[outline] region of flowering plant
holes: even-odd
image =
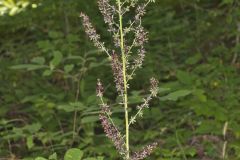
[[[83,13],[80,14],[83,24],[86,33],[95,46],[105,52],[108,56],[110,60],[117,91],[122,100],[120,104],[124,106],[125,120],[125,134],[123,135],[113,121],[111,117],[112,112],[110,107],[103,99],[104,88],[102,82],[98,79],[96,90],[96,95],[100,98],[101,104],[101,111],[99,117],[105,133],[108,138],[111,139],[122,158],[126,160],[141,160],[149,156],[157,146],[156,142],[148,145],[139,151],[132,153],[129,146],[129,129],[132,124],[135,123],[137,118],[142,116],[144,109],[149,107],[149,103],[152,98],[157,96],[158,90],[158,81],[154,78],[150,79],[151,86],[150,89],[150,95],[146,98],[142,99],[145,101],[140,105],[138,105],[136,114],[129,118],[128,101],[128,94],[129,82],[135,74],[136,70],[142,67],[146,51],[145,50],[144,46],[148,39],[148,34],[142,25],[142,18],[146,12],[146,7],[150,2],[154,2],[154,0],[143,1],[142,3],[138,0],[116,0],[115,5],[110,2],[110,0],[98,0],[98,7],[104,18],[105,23],[108,25],[108,30],[112,35],[115,49],[110,49],[106,47],[104,43],[100,41],[100,37],[91,23],[88,16]],[[133,9],[135,9],[135,16],[124,25],[124,21],[125,15]],[[134,35],[132,39],[129,35]]]

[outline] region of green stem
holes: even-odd
[[[145,107],[141,107],[138,111],[131,119],[129,123],[129,126],[134,123],[136,119],[140,114],[144,108]],[[146,100],[142,105],[142,106],[146,106],[149,102],[151,99],[153,95],[151,93],[146,99]]]
[[[126,150],[126,160],[129,160],[130,156],[129,155],[129,126],[128,109],[128,103],[127,88],[127,84],[126,67],[126,59],[124,47],[124,43],[123,26],[122,13],[121,4],[121,0],[117,0],[119,13],[119,23],[120,39],[120,43],[122,59],[122,66],[124,85],[124,92],[123,99],[125,114],[125,130],[126,134],[125,138]]]

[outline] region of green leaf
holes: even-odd
[[[42,126],[41,125],[40,123],[32,123],[34,124],[24,126],[24,128],[22,129],[24,129],[31,133],[35,133],[40,130]]]
[[[185,152],[186,154],[192,156],[190,157],[194,157],[196,154],[196,149],[191,147],[192,148],[185,148]]]
[[[69,42],[75,42],[79,41],[79,36],[78,35],[70,34],[68,35],[66,36],[68,37],[66,37]]]
[[[66,112],[70,112],[83,110],[85,107],[85,105],[80,102],[75,102],[73,103],[65,104],[57,106],[58,109],[63,110]]]
[[[39,157],[35,158],[35,160],[48,160],[46,158],[42,157]]]
[[[86,105],[82,104],[84,103],[78,102],[73,102],[69,103],[69,104],[79,110],[80,110],[84,109]]]
[[[28,136],[27,139],[27,145],[28,149],[30,149],[34,146],[33,137],[34,136]]]
[[[35,57],[30,61],[33,63],[34,63],[42,65],[45,63],[45,58],[43,57]]]
[[[139,91],[132,91],[129,97],[129,104],[134,104],[138,103],[143,102],[143,100],[140,94],[142,93]]]
[[[49,34],[49,37],[54,39],[61,38],[63,35],[61,32],[51,31],[47,34]]]
[[[63,57],[61,52],[59,51],[55,51],[53,54],[53,58],[51,62],[50,63],[51,66],[55,67],[61,63]]]
[[[74,66],[73,64],[68,64],[70,65],[66,65],[64,66],[64,70],[67,74],[68,73],[73,70]]]
[[[103,160],[103,157],[99,157],[95,158],[86,158],[82,160]]]
[[[213,120],[215,121],[211,120],[204,120],[206,121],[202,121],[195,131],[196,134],[204,134],[209,133],[219,135],[223,134],[221,133],[222,129],[222,124],[220,122]]]
[[[23,158],[23,159],[20,160],[36,160],[34,158],[26,157]]]
[[[33,70],[41,69],[46,67],[46,66],[34,64],[19,64],[21,65],[16,65],[9,68],[14,69],[26,69],[30,71]]]
[[[61,105],[57,106],[57,108],[66,112],[71,112],[75,111],[75,107],[67,104],[65,105]]]
[[[107,59],[104,60],[100,62],[91,62],[89,65],[89,67],[90,69],[95,68],[108,64],[109,60]],[[87,59],[90,60],[97,61],[95,59]]]
[[[176,74],[176,76],[181,83],[188,85],[193,85],[191,84],[195,81],[194,80],[193,74],[191,74],[187,72],[179,70],[178,70]]]
[[[158,92],[160,93],[167,92],[171,90],[170,88],[158,88]]]
[[[80,56],[75,56],[71,55],[67,57],[67,59],[72,60],[77,60],[81,62],[86,60],[84,58]]]
[[[69,149],[64,156],[64,160],[81,160],[83,156],[83,153],[80,149],[74,148],[70,149]]]
[[[50,42],[49,40],[44,40],[46,41],[39,41],[37,42],[37,46],[44,52],[49,52],[47,51],[53,50],[53,46]]]
[[[216,120],[222,121],[226,121],[228,118],[227,110],[218,103],[216,101],[210,100],[205,101],[207,102],[197,103],[192,105],[194,110],[197,115],[202,115],[208,117],[215,117]]]
[[[50,155],[48,159],[51,160],[57,160],[57,153],[52,153],[54,154]]]
[[[223,4],[231,4],[235,1],[233,0],[223,0],[222,3]]]
[[[90,123],[95,122],[99,120],[99,117],[97,116],[85,116],[87,117],[83,117],[81,120],[81,121],[82,124],[86,123]]]
[[[199,53],[196,54],[190,57],[186,60],[186,64],[188,64],[193,65],[197,63],[202,59],[202,55]]]
[[[180,91],[176,91],[171,93],[166,96],[160,97],[160,100],[164,101],[168,100],[173,101],[177,101],[179,98],[184,97],[190,94],[192,92],[189,90],[178,90]]]
[[[205,91],[200,89],[196,89],[198,90],[193,91],[193,95],[197,97],[201,102],[206,102],[207,100],[207,98],[205,94]]]
[[[42,75],[45,76],[50,76],[53,72],[54,71],[47,69],[49,70],[45,70]]]

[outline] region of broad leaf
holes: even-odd
[[[64,160],[81,160],[83,156],[83,153],[80,149],[74,148],[70,149],[69,149],[64,156]]]
[[[177,101],[179,98],[184,97],[190,94],[192,92],[189,90],[178,90],[180,91],[176,91],[169,94],[163,97],[160,97],[160,100],[164,101],[168,100],[173,101]]]

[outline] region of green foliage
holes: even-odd
[[[165,100],[176,101],[181,97],[183,97],[188,95],[192,92],[188,90],[179,90],[174,92],[173,92],[165,96],[161,97],[160,96],[160,100],[165,101]]]
[[[113,80],[110,75],[108,61],[86,38],[80,25],[79,12],[84,11],[93,17],[93,21],[103,39],[108,39],[109,35],[104,31],[105,27],[96,6],[96,1],[68,0],[51,1],[53,0],[45,0],[36,8],[31,10],[31,3],[25,8],[13,16],[7,15],[11,9],[3,9],[5,15],[0,17],[0,96],[0,158],[17,158],[34,159],[41,156],[53,160],[63,158],[68,149],[77,148],[84,152],[84,159],[116,159],[116,154],[110,143],[105,137],[97,119],[99,111],[98,102],[95,96],[96,77],[104,77],[103,81],[108,82],[106,100],[112,102],[116,100],[114,92]],[[150,159],[157,160],[181,160],[185,157],[189,160],[203,159],[199,153],[199,147],[204,147],[205,158],[220,159],[223,145],[223,140],[227,140],[227,159],[236,160],[240,159],[240,122],[239,113],[240,95],[239,88],[240,84],[239,75],[239,36],[238,21],[240,13],[238,0],[189,1],[185,0],[162,0],[155,2],[144,20],[145,27],[150,31],[150,45],[147,50],[148,54],[142,71],[137,72],[136,79],[131,82],[130,107],[131,112],[135,112],[135,106],[141,102],[140,96],[144,96],[149,77],[157,74],[160,82],[160,102],[153,102],[149,110],[144,111],[144,120],[136,123],[133,130],[135,135],[129,138],[134,142],[134,147],[138,147],[140,141],[144,143],[155,138],[161,145]],[[114,122],[119,125],[123,121],[118,107],[114,105]],[[222,132],[225,122],[229,122],[226,139],[222,138]],[[78,114],[74,123],[74,113]],[[0,7],[2,12],[2,3]]]
[[[15,15],[15,14],[19,13],[29,6],[30,4],[31,6],[31,8],[36,8],[38,4],[34,3],[30,3],[32,2],[29,0],[2,0],[0,3],[0,15],[7,14],[7,13],[11,16]]]
[[[62,159],[67,160],[103,160],[103,157],[89,158],[83,158],[84,153],[83,152],[82,150],[76,148],[72,148],[68,150],[67,150],[65,154],[64,153],[64,158]],[[54,153],[47,158],[49,159],[47,159],[43,157],[38,157],[34,159],[36,160],[58,160],[57,155],[58,154]]]
[[[83,152],[80,150],[75,148],[71,148],[73,149],[68,150],[64,156],[64,160],[81,160],[83,156]]]

